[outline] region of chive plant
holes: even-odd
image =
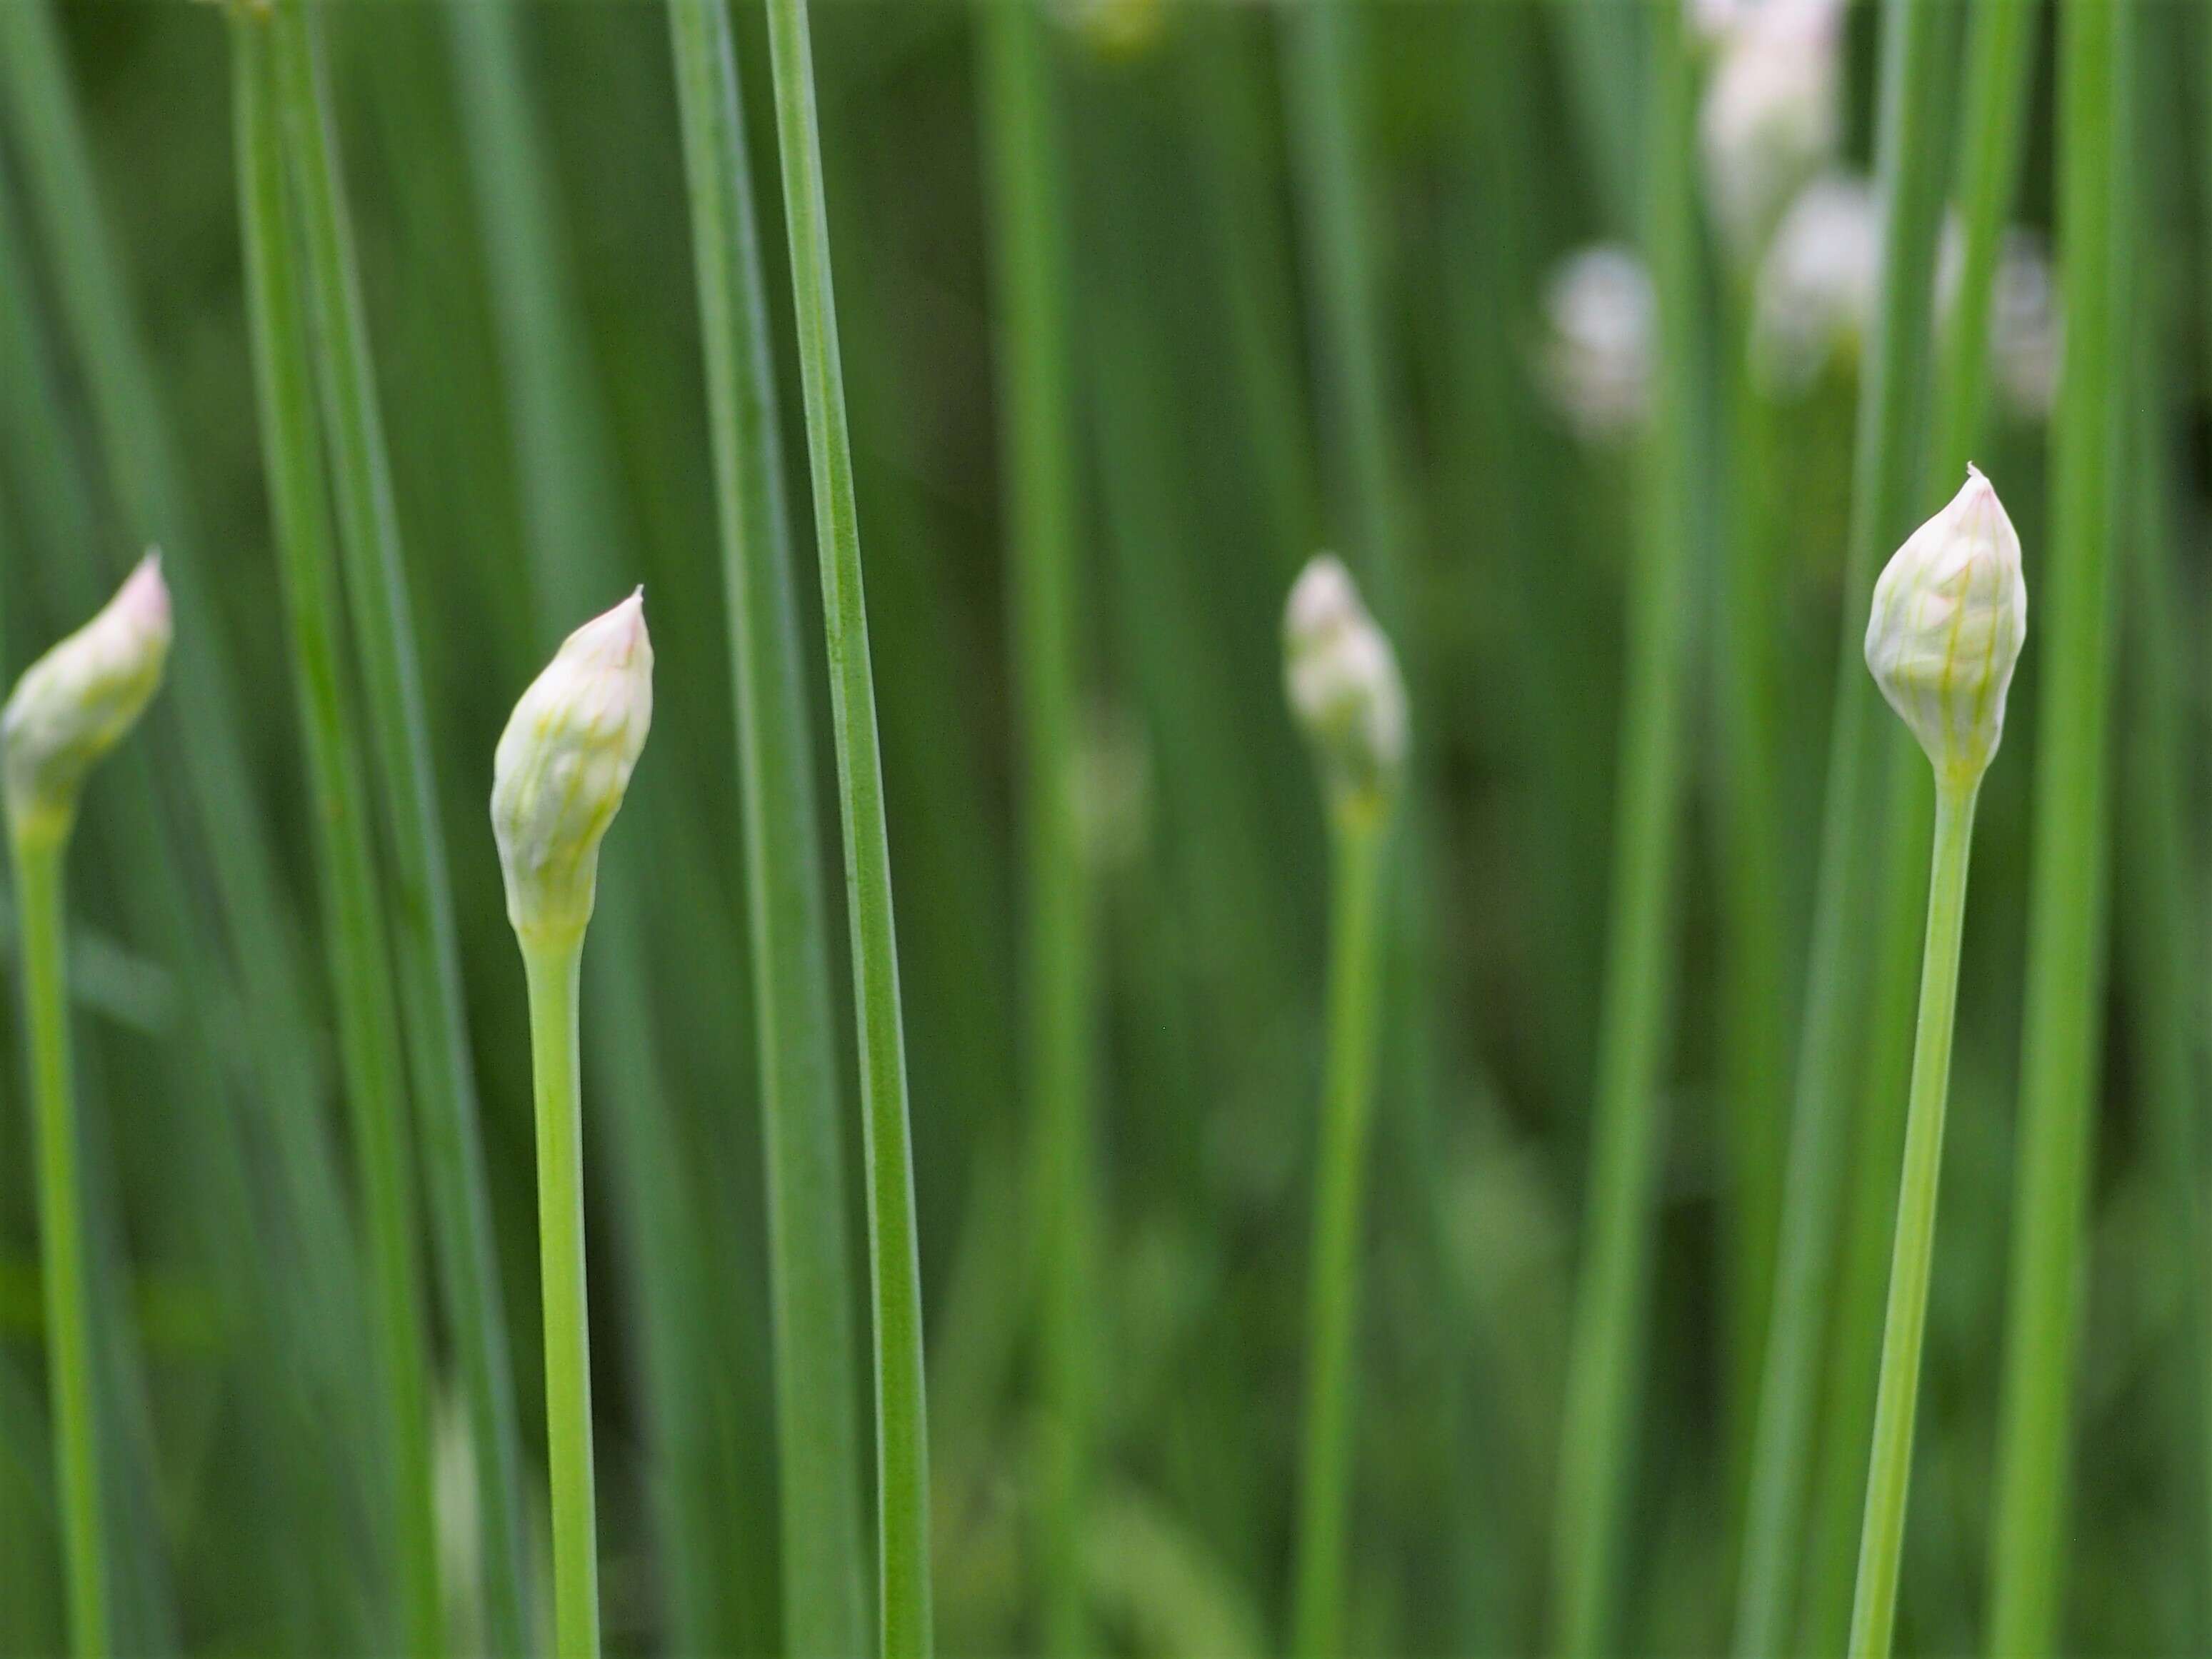
[[[600,842],[620,805],[651,723],[653,654],[639,592],[574,631],[518,702],[496,750],[490,809],[513,925],[526,963],[532,1041],[555,1590],[555,1650],[562,1659],[597,1659],[600,1637],[584,1221],[578,998],[584,937],[595,904]]]
[[[88,1659],[111,1652],[111,1555],[102,1475],[99,1398],[82,1167],[82,1139],[72,1072],[64,947],[64,862],[87,775],[134,725],[159,686],[173,632],[170,600],[156,555],[149,555],[106,607],[27,669],[0,711],[0,793],[3,791],[15,891],[37,1152],[37,1188],[53,1447],[72,1652]]]
[[[1672,891],[1679,863],[1692,588],[1690,502],[1698,276],[1689,162],[1692,74],[1686,20],[1671,8],[1659,20],[1650,45],[1644,113],[1649,124],[1646,240],[1657,306],[1659,337],[1629,617],[1630,637],[1613,820],[1615,843],[1584,1232],[1561,1413],[1558,1498],[1553,1520],[1553,1643],[1576,1659],[1605,1650],[1619,1595],[1623,1510],[1632,1474],[1662,1121],[1660,1097],[1669,1004]]]
[[[1289,595],[1285,625],[1287,686],[1291,709],[1316,756],[1328,811],[1332,848],[1332,921],[1324,1101],[1316,1168],[1309,1299],[1307,1366],[1290,1648],[1301,1659],[1326,1659],[1344,1650],[1345,1522],[1348,1509],[1359,1253],[1382,981],[1380,901],[1387,831],[1403,780],[1407,738],[1406,696],[1390,642],[1367,612],[1341,562],[1327,554],[1310,562]]]
[[[2094,1090],[2098,1075],[2105,963],[2105,894],[2112,628],[2118,585],[2113,571],[2114,450],[2124,395],[2115,368],[2126,355],[2118,319],[2129,252],[2124,196],[2127,8],[2107,0],[2061,0],[2059,36],[2057,224],[2066,282],[2066,337],[2053,432],[2048,652],[2039,685],[2039,757],[2033,805],[2020,1134],[1999,1426],[1996,1516],[1990,1547],[1991,1651],[2027,1659],[2054,1650],[2063,1581],[2061,1537]]]
[[[1000,317],[998,345],[1006,548],[1012,594],[1009,630],[1021,730],[1024,1071],[1030,1115],[1031,1191],[1040,1261],[1039,1373],[1044,1383],[1038,1561],[1042,1652],[1068,1656],[1085,1647],[1081,1547],[1090,1462],[1097,1212],[1092,1068],[1093,922],[1076,793],[1083,590],[1079,563],[1066,238],[1058,116],[1042,9],[1030,0],[1009,0],[981,8],[979,27],[993,268]]]
[[[331,456],[331,480],[355,647],[367,695],[372,752],[391,854],[399,980],[412,1080],[428,1165],[448,1318],[468,1401],[483,1544],[482,1584],[488,1646],[502,1652],[526,1648],[527,1612],[517,1487],[517,1446],[502,1301],[495,1266],[447,860],[434,798],[424,708],[388,457],[377,399],[321,40],[322,9],[307,0],[272,0],[271,46],[276,111],[292,168],[316,351],[316,381]]]
[[[793,1651],[857,1654],[865,1649],[866,1594],[847,1231],[847,1193],[839,1121],[811,732],[800,665],[783,461],[733,30],[723,0],[669,0],[690,199],[733,673],[769,1200],[781,1487],[786,1641]]]
[[[420,1307],[417,1227],[399,1028],[362,774],[358,725],[342,651],[335,553],[328,541],[322,453],[284,152],[273,112],[267,13],[244,3],[231,9],[236,155],[249,309],[263,444],[289,635],[295,692],[306,747],[327,948],[374,1304],[380,1395],[404,1638],[409,1652],[428,1658],[445,1650],[431,1462],[428,1369]]]
[[[830,258],[806,0],[769,0],[768,15],[777,131],[814,503],[845,857],[866,1157],[875,1375],[879,1648],[885,1659],[927,1659],[933,1649],[929,1552],[929,1475],[919,1257],[905,1052],[883,776]]]
[[[40,236],[52,258],[64,331],[79,362],[90,415],[123,520],[138,541],[165,549],[165,573],[181,629],[190,638],[216,638],[213,597],[203,584],[198,522],[185,483],[183,450],[162,407],[149,354],[130,309],[128,275],[102,214],[87,136],[69,79],[52,7],[40,0],[0,7],[0,112],[14,127]],[[186,652],[176,665],[173,686],[186,788],[238,969],[243,1028],[263,1092],[295,1224],[318,1242],[307,1260],[324,1264],[338,1258],[329,1155],[313,1115],[294,1109],[316,1093],[318,1063],[289,931],[289,912],[270,831],[241,741],[240,698],[222,653]],[[57,464],[49,448],[36,474],[51,477]]]
[[[261,1553],[282,1544],[295,1553],[297,1572],[242,1583],[276,1641],[300,1649],[357,1648],[364,1639],[363,1602],[338,1606],[323,1590],[359,1572],[358,1535],[347,1501],[368,1486],[368,1437],[355,1431],[366,1402],[353,1237],[325,1123],[276,1094],[270,1010],[238,1020],[250,945],[238,916],[198,906],[192,798],[158,793],[147,751],[185,745],[157,742],[129,746],[115,758],[120,775],[100,822],[106,872],[129,933],[154,959],[118,983],[107,950],[76,950],[70,986],[84,1005],[126,1019],[161,1011],[145,1030],[181,1042],[189,1055],[169,1076],[171,1113],[131,1141],[157,1158],[193,1203],[170,1212],[238,1290],[240,1340],[281,1344],[291,1364],[253,1367],[240,1379],[239,1413],[259,1426],[255,1455],[225,1466],[245,1489],[266,1493],[265,1504],[228,1504],[240,1548]],[[18,570],[40,578],[54,608],[89,614],[108,592],[105,561],[84,556],[102,542],[92,453],[72,421],[50,343],[56,338],[33,293],[27,228],[7,185],[0,185],[0,453],[39,459],[12,471],[15,489],[2,499]],[[40,1629],[33,1590],[0,1595],[20,1630]],[[173,694],[158,717],[191,742],[187,698]],[[15,1568],[45,1586],[45,1569],[23,1549],[11,1552]],[[221,1061],[240,1036],[246,1088]],[[136,1471],[119,1466],[110,1474],[130,1489],[143,1489]],[[118,1387],[126,1401],[137,1392],[127,1354]],[[256,1184],[246,1173],[249,1146],[266,1178]],[[141,1232],[147,1249],[164,1249],[158,1226]],[[192,672],[180,662],[173,678],[182,684]],[[168,994],[147,1000],[158,979]],[[228,1121],[239,1134],[210,1132]],[[157,1640],[150,1624],[136,1639]]]
[[[1826,1419],[1811,1500],[1802,1631],[1814,1650],[1838,1650],[1847,1639],[1863,1516],[1867,1445],[1872,1429],[1896,1194],[1895,1170],[1902,1149],[1924,918],[1917,870],[1934,830],[1935,796],[1923,757],[1911,744],[1895,744],[1889,757],[1875,968],[1863,1048],[1862,1103],[1844,1216]],[[1954,197],[1960,226],[1959,264],[1943,325],[1932,417],[1936,479],[1947,483],[1966,470],[1983,427],[1989,372],[1992,301],[2008,215],[2018,190],[2035,40],[2036,0],[1982,0],[1971,9]]]
[[[1875,164],[1885,216],[1877,297],[1862,373],[1843,590],[1841,660],[1831,721],[1813,922],[1784,1170],[1783,1216],[1747,1492],[1733,1649],[1738,1659],[1758,1659],[1786,1648],[1800,1549],[1848,1123],[1847,1107],[1859,1074],[1855,1034],[1867,994],[1858,927],[1870,893],[1877,789],[1887,755],[1869,688],[1853,665],[1863,650],[1865,603],[1881,547],[1907,524],[1919,486],[1917,458],[1944,170],[1937,131],[1947,82],[1942,54],[1947,9],[1929,0],[1883,0]]]
[[[2000,742],[2008,691],[2026,633],[2027,602],[2018,538],[1994,490],[1979,471],[1972,471],[1953,502],[1909,539],[1886,568],[1873,595],[1865,650],[1868,665],[1883,694],[1912,732],[1934,769],[1936,803],[1929,902],[1905,1141],[1850,1652],[1855,1659],[1887,1659],[1891,1650],[1931,1266],[1972,825],[1982,780]]]
[[[740,1474],[721,1425],[750,1404],[716,1383],[728,1373],[716,1353],[727,1326],[694,1313],[725,1254],[709,1238],[694,1162],[686,1158],[665,1026],[670,1011],[654,1001],[646,870],[662,890],[696,892],[708,884],[699,860],[662,813],[650,816],[601,867],[604,905],[583,975],[599,1090],[609,1107],[596,1118],[611,1147],[619,1211],[629,1219],[626,1284],[636,1299],[645,1453],[654,1468],[653,1539],[668,1645],[684,1651],[738,1646],[741,1633],[722,1616],[738,1577],[731,1563],[746,1537],[725,1525],[725,1494]],[[633,562],[602,390],[594,380],[575,265],[560,210],[545,131],[530,101],[523,24],[533,14],[518,0],[438,8],[449,32],[458,114],[474,185],[495,330],[538,651],[546,653]],[[398,107],[392,116],[436,155],[440,137],[416,112]],[[414,65],[386,58],[378,62],[404,86],[422,77]]]

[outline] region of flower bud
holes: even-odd
[[[104,608],[89,622],[48,651],[23,674],[0,714],[0,753],[9,817],[19,834],[33,826],[64,830],[74,814],[83,781],[94,765],[129,732],[159,687],[172,638],[171,605],[156,551],[149,551]]]
[[[523,939],[579,935],[592,914],[599,843],[623,799],[651,723],[653,656],[639,589],[623,602],[575,630],[519,701],[496,748],[490,812],[506,883],[510,921]]]
[[[1972,466],[1966,483],[1948,506],[1914,532],[1882,571],[1873,596],[1864,653],[1869,666],[1887,701],[1911,727],[1942,780],[1958,786],[1975,783],[1999,746],[2008,688],[2026,635],[2027,600],[2018,536],[1992,486]]]
[[[1326,552],[1313,557],[1291,591],[1285,614],[1286,682],[1291,708],[1315,749],[1334,804],[1379,810],[1395,796],[1407,745],[1407,710],[1403,684],[1391,644],[1367,611],[1341,561]]]

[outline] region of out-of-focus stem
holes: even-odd
[[[1333,814],[1333,903],[1326,1078],[1316,1177],[1309,1299],[1307,1376],[1291,1648],[1298,1659],[1329,1659],[1343,1651],[1345,1554],[1359,1253],[1369,1127],[1373,1105],[1376,1031],[1381,993],[1377,911],[1387,822],[1381,812],[1362,804],[1339,806]]]
[[[1686,21],[1670,9],[1651,43],[1646,113],[1650,121],[1647,255],[1657,298],[1659,348],[1630,612],[1630,646],[1613,820],[1616,836],[1584,1237],[1562,1408],[1559,1498],[1553,1517],[1553,1649],[1577,1659],[1605,1650],[1620,1588],[1623,1510],[1632,1461],[1662,1119],[1660,1092],[1668,1015],[1674,880],[1680,854],[1684,726],[1687,710],[1692,478],[1698,295],[1691,154],[1692,71]]]

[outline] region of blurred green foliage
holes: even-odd
[[[1639,234],[1642,13],[1599,0],[1358,7],[1339,18],[1348,64],[1349,197],[1317,218],[1285,19],[1267,8],[1089,0],[1054,13],[1085,671],[1074,754],[1097,913],[1096,1474],[1084,1534],[1089,1614],[1103,1644],[1127,1653],[1248,1654],[1285,1640],[1316,1115],[1327,845],[1308,759],[1281,708],[1279,608],[1292,572],[1333,544],[1376,569],[1369,464],[1351,452],[1326,237],[1358,237],[1395,573],[1378,589],[1414,694],[1413,802],[1363,1264],[1349,1625],[1358,1652],[1527,1653],[1542,1638],[1559,1398],[1582,1237],[1626,598],[1635,544],[1633,443],[1580,435],[1547,394],[1547,282],[1566,255]],[[772,1370],[726,628],[667,18],[646,0],[518,5],[520,80],[550,183],[550,289],[580,349],[574,428],[603,545],[535,540],[484,179],[470,163],[467,99],[441,0],[331,6],[341,130],[430,714],[529,1492],[543,1485],[528,1071],[522,983],[484,813],[492,744],[550,640],[642,580],[659,655],[657,729],[606,854],[624,936],[586,1004],[587,1164],[605,1614],[616,1652],[774,1651],[779,1638]],[[232,832],[195,799],[185,711],[167,704],[95,783],[72,865],[78,1022],[121,1557],[119,1625],[135,1650],[384,1651],[393,1639],[374,1472],[362,1466],[360,1392],[372,1374],[246,334],[222,21],[211,8],[64,4],[67,73],[89,143],[100,210],[173,447],[207,606],[176,652],[221,666],[251,794],[232,804],[270,854],[298,1029],[270,1005],[216,864]],[[832,234],[900,908],[934,1451],[939,1640],[948,1654],[1029,1651],[1038,1640],[1033,1218],[1023,1187],[1013,723],[975,18],[963,7],[825,3],[813,19]],[[2112,975],[2080,1336],[2062,1645],[2096,1655],[2212,1646],[2205,1496],[2209,1417],[2192,1357],[2212,1249],[2179,1218],[2203,1195],[2211,96],[2205,18],[2179,0],[2142,0],[2137,27],[2142,337],[2126,398]],[[1669,962],[1668,1100],[1620,1629],[1635,1651],[1717,1651],[1734,1605],[1748,1402],[1729,1304],[1741,1251],[1730,1185],[1724,841],[1717,832],[1720,571],[1706,534],[1695,547],[1686,855]],[[1973,1648],[1984,1634],[1997,1364],[2010,1218],[2030,786],[2039,655],[2033,635],[1981,807],[1899,1629],[1920,1652]],[[0,73],[0,625],[8,678],[71,625],[136,555],[152,459],[100,415],[21,79]],[[1772,806],[1790,969],[1802,975],[1833,665],[1857,374],[1852,352],[1769,410],[1767,442],[1698,433],[1705,489],[1760,489],[1771,548]],[[0,1649],[40,1651],[59,1639],[20,1028],[0,1021]],[[766,53],[757,7],[736,8],[800,574],[805,683],[824,680]],[[1998,483],[2039,590],[2046,469],[2041,424],[1994,413],[1976,457]],[[474,1629],[465,1414],[450,1331],[438,1338],[446,1532],[457,1627]],[[1863,169],[1874,96],[1870,10],[1847,26],[1844,154]],[[840,881],[829,890],[848,1167],[860,1168]],[[2047,224],[2051,191],[2048,16],[2019,217]],[[298,1073],[271,1068],[269,1042],[297,1043]]]

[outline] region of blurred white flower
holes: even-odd
[[[1972,466],[1966,482],[1950,503],[1913,533],[1885,568],[1874,591],[1865,643],[1865,659],[1887,701],[1914,732],[1932,763],[1948,781],[1963,784],[1977,780],[1999,746],[2010,681],[2025,639],[2027,610],[2019,538],[1991,484]]]
[[[1784,211],[1805,182],[1829,164],[1838,147],[1841,121],[1841,0],[1694,0],[1693,24],[1713,40],[1716,54],[1698,113],[1698,137],[1710,209],[1723,251],[1740,269],[1753,267]]]
[[[1753,289],[1752,352],[1754,370],[1763,389],[1778,395],[1799,395],[1827,368],[1855,363],[1871,328],[1881,282],[1883,221],[1880,200],[1866,179],[1834,173],[1814,180],[1790,204],[1760,264]],[[1939,331],[1956,289],[1963,251],[1956,219],[1947,216],[1941,233],[1936,262],[1935,324]]]
[[[1285,618],[1286,684],[1291,709],[1313,746],[1334,805],[1377,811],[1393,799],[1407,750],[1407,710],[1404,686],[1391,644],[1367,611],[1341,561],[1323,552],[1311,559],[1290,592]]]
[[[651,723],[653,652],[643,614],[641,587],[621,604],[575,630],[520,700],[496,747],[491,811],[514,927],[526,937],[580,932],[592,913],[599,843],[621,803]]]
[[[1649,410],[1656,301],[1647,270],[1634,252],[1618,245],[1602,244],[1580,251],[1565,260],[1547,283],[1544,301],[1547,325],[1541,358],[1542,378],[1548,398],[1579,436],[1591,442],[1615,442],[1640,428]]]
[[[0,762],[9,819],[19,831],[33,825],[64,830],[73,817],[85,775],[130,730],[159,688],[173,636],[171,605],[157,551],[149,551],[109,601],[91,620],[47,651],[22,675],[0,713]]]
[[[1801,392],[1840,355],[1856,352],[1870,316],[1879,281],[1881,225],[1875,194],[1864,179],[1834,174],[1814,181],[1790,205],[1759,268],[1754,289],[1752,346],[1754,368],[1764,387],[1773,392]]]
[[[2030,231],[2017,229],[2008,233],[1996,273],[1990,322],[1991,377],[2002,406],[2017,419],[2039,422],[2049,417],[2056,396],[2063,351],[2063,319],[2050,259],[2043,239]]]

